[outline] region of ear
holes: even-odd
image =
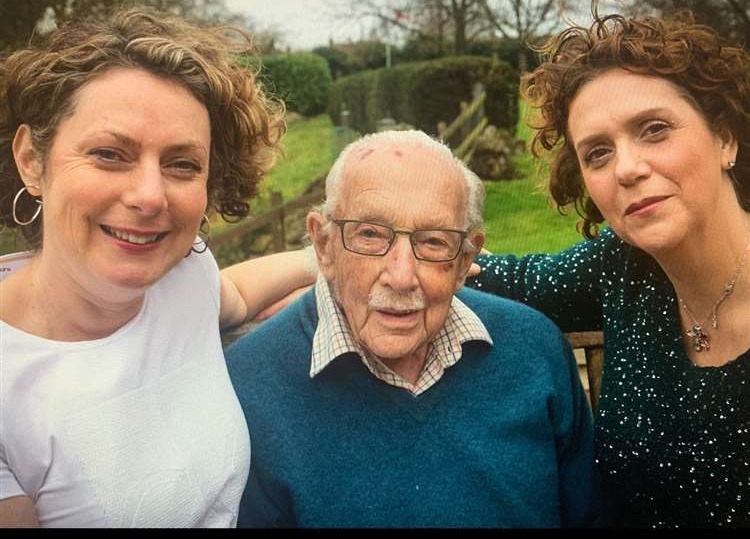
[[[476,256],[481,250],[485,242],[485,234],[479,231],[470,233],[469,238],[474,246],[474,249],[466,251],[460,255],[457,260],[458,270],[456,288],[456,292],[464,285],[467,273]]]
[[[308,214],[306,220],[307,232],[310,239],[315,250],[319,271],[327,281],[333,280],[333,261],[334,261],[331,230],[325,228],[327,220],[321,213],[312,211]]]
[[[40,188],[42,175],[43,165],[40,157],[33,146],[31,128],[26,124],[22,124],[18,129],[13,140],[12,149],[15,162],[21,178],[30,194],[38,197],[42,193]]]

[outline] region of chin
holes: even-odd
[[[660,227],[654,227],[647,229],[643,229],[618,235],[629,244],[653,256],[670,252],[684,241],[685,237],[685,233],[679,233],[672,228],[668,229],[664,229]]]
[[[671,253],[679,244],[679,242],[673,239],[661,238],[650,238],[640,241],[628,242],[653,257],[658,258],[659,255]]]
[[[142,290],[147,288],[159,281],[167,272],[163,272],[155,271],[151,268],[145,269],[133,268],[129,270],[124,267],[122,270],[108,276],[106,280],[112,287],[131,290]]]

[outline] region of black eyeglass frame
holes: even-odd
[[[469,231],[445,228],[430,228],[410,230],[396,229],[388,225],[376,222],[351,219],[330,219],[340,228],[341,239],[344,249],[350,252],[364,256],[381,257],[386,255],[392,248],[398,234],[404,234],[409,236],[409,242],[413,253],[416,259],[427,262],[449,262],[454,260],[461,254],[463,242],[468,235]],[[351,249],[347,246],[347,242],[344,235],[344,226],[348,223],[354,223],[374,225],[388,229],[392,231],[393,235],[385,251],[379,254],[365,253]],[[432,231],[458,233],[461,236],[456,253],[452,258],[435,260],[423,258],[417,254],[413,239],[413,234],[426,231]]]

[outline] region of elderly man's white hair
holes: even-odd
[[[467,189],[467,203],[465,221],[465,229],[480,229],[483,223],[482,212],[485,194],[483,183],[461,160],[457,159],[446,145],[432,138],[424,132],[415,130],[405,131],[385,131],[367,135],[348,145],[341,153],[334,163],[326,179],[326,200],[322,209],[326,215],[331,215],[338,202],[338,198],[343,177],[343,171],[348,158],[352,153],[371,144],[385,145],[390,147],[419,146],[435,151],[439,156],[444,157],[447,161],[456,165],[462,173]]]

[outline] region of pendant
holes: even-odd
[[[710,342],[708,334],[703,331],[702,327],[698,324],[694,324],[691,329],[687,331],[687,335],[691,338],[691,344],[695,352],[700,352],[704,350],[710,350]]]

